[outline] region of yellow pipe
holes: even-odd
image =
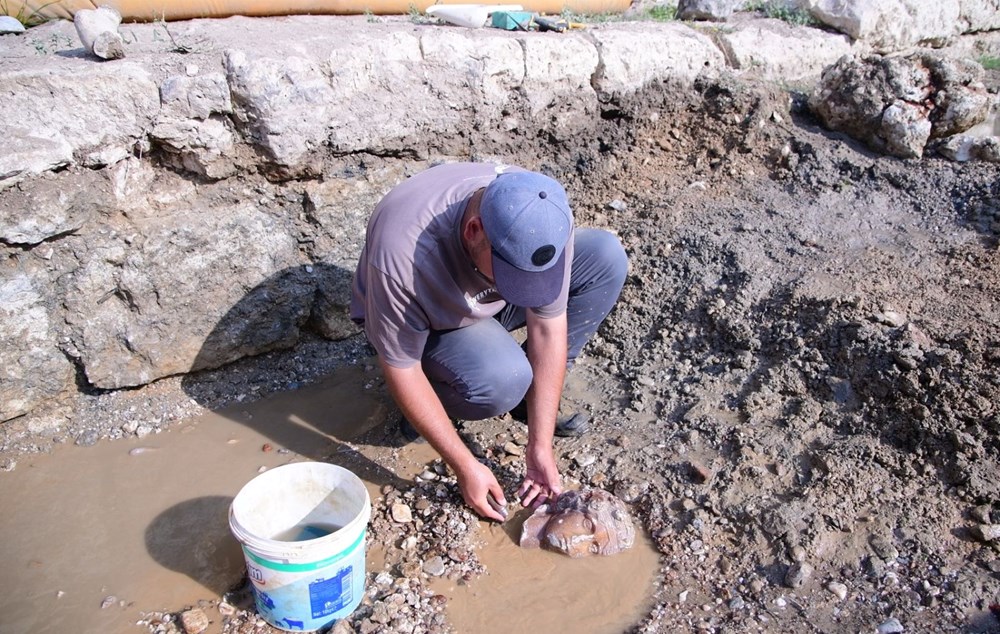
[[[307,14],[347,15],[368,14],[392,15],[409,13],[414,10],[422,11],[434,4],[510,4],[510,0],[494,0],[483,2],[473,2],[469,0],[445,0],[441,3],[430,0],[288,0],[284,1],[244,0],[102,0],[95,2],[88,0],[9,0],[0,3],[0,9],[5,8],[8,15],[41,21],[51,19],[71,19],[77,10],[96,9],[98,5],[114,7],[126,21],[182,20],[200,18],[220,18],[238,15],[263,17],[268,16]],[[558,14],[565,10],[583,14],[622,13],[628,8],[631,0],[526,0],[518,2],[527,11]]]

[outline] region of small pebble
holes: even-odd
[[[78,446],[92,446],[96,444],[99,439],[99,433],[95,430],[88,430],[79,435],[74,443]]]
[[[118,599],[114,595],[110,595],[105,597],[102,601],[101,605],[101,609],[105,609],[116,603]]]
[[[524,454],[524,448],[512,441],[509,441],[504,444],[503,448],[505,452],[509,455],[520,456]]]
[[[573,459],[579,467],[583,468],[591,465],[595,463],[597,459],[593,454],[583,454],[578,456]]]
[[[787,587],[795,589],[801,587],[809,579],[813,572],[813,568],[809,563],[803,562],[797,562],[790,567],[784,579],[784,583]]]
[[[203,610],[199,608],[196,608],[183,612],[180,617],[182,625],[186,634],[200,634],[206,630],[209,626],[209,619]]]
[[[445,565],[442,556],[435,556],[425,562],[423,566],[423,571],[431,576],[438,577],[442,576],[445,572]]]
[[[741,597],[737,596],[730,601],[728,605],[731,610],[742,610],[745,606],[745,601]]]
[[[836,596],[841,600],[846,599],[848,593],[848,589],[846,585],[842,583],[834,581],[829,582],[826,589]]]
[[[970,531],[974,538],[983,542],[992,542],[1000,539],[1000,524],[981,524],[972,527]]]
[[[970,512],[970,517],[975,521],[981,524],[991,524],[991,507],[988,503],[974,507]]]
[[[898,619],[894,618],[890,618],[879,625],[877,629],[878,634],[898,634],[904,632],[904,628]]]
[[[698,484],[702,484],[708,481],[711,477],[711,473],[707,467],[698,461],[692,461],[688,463],[688,473],[692,481]]]
[[[412,512],[409,506],[402,502],[395,502],[391,508],[391,515],[393,520],[398,523],[407,523],[412,522],[413,519]]]

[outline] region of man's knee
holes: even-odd
[[[594,229],[581,230],[577,244],[577,255],[582,258],[580,264],[581,281],[587,287],[595,286],[612,287],[619,291],[624,284],[628,271],[628,258],[620,239],[614,234],[606,230]]]
[[[533,375],[531,367],[526,358],[521,359],[485,360],[485,368],[480,375],[480,383],[474,397],[469,400],[469,406],[475,408],[478,414],[477,419],[482,419],[500,415],[507,412],[520,402],[530,387]]]
[[[597,245],[596,250],[604,265],[604,270],[611,279],[619,280],[623,286],[628,270],[628,257],[620,240],[614,233],[600,230],[596,239]]]

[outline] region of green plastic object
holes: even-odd
[[[496,11],[491,14],[492,20],[491,25],[495,28],[499,28],[507,30],[529,30],[531,27],[533,13],[529,12],[521,11]]]

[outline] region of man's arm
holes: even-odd
[[[490,469],[476,459],[460,438],[426,376],[418,363],[408,368],[398,368],[388,365],[379,356],[379,361],[391,394],[407,419],[413,426],[432,446],[455,472],[465,502],[480,515],[502,522],[505,518],[488,503],[488,493],[503,507],[507,504],[501,487]]]
[[[528,445],[526,451],[526,476],[518,491],[522,504],[536,506],[556,498],[562,491],[560,477],[554,456],[553,439],[566,370],[567,356],[567,321],[566,314],[551,318],[542,318],[527,310],[528,359],[533,371],[533,380],[527,396],[529,433]]]

